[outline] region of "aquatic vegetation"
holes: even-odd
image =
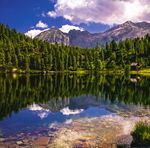
[[[146,146],[150,146],[150,125],[148,123],[144,122],[140,121],[142,122],[138,122],[135,127],[135,130],[131,133],[133,137],[133,140],[132,145]]]

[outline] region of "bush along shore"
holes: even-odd
[[[150,146],[150,125],[146,122],[140,121],[140,122],[136,124],[135,129],[131,134],[133,138],[133,140],[131,146],[136,147],[140,146],[145,147],[143,146],[147,147]]]

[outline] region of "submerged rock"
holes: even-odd
[[[50,147],[59,147],[72,148],[72,147],[76,148],[80,147],[80,148],[84,147],[85,148],[97,147],[101,147],[104,145],[109,145],[113,144],[117,146],[117,143],[128,145],[130,145],[132,141],[131,138],[130,133],[134,126],[134,120],[131,118],[125,118],[117,116],[106,116],[102,117],[94,118],[89,118],[79,119],[72,122],[69,127],[64,127],[59,130],[55,138],[49,146]],[[123,135],[127,135],[125,136],[123,138]],[[117,138],[120,137],[119,139]]]
[[[131,135],[122,135],[118,137],[117,136],[116,143],[119,145],[125,145],[123,144],[130,145],[131,144],[133,139]]]
[[[16,144],[21,145],[24,143],[21,141],[17,141]]]
[[[34,142],[33,140],[33,145],[38,146],[44,146],[48,145],[50,138],[48,137],[41,137],[37,138]]]
[[[58,124],[51,124],[46,128],[40,128],[39,130],[32,132],[34,133],[29,133],[29,132],[17,135],[13,137],[9,137],[5,139],[1,138],[2,143],[7,147],[7,145],[15,145],[19,147],[39,147],[60,148],[96,148],[94,147],[103,148],[117,148],[117,145],[124,145],[127,147],[129,147],[132,141],[132,138],[130,134],[133,129],[134,129],[134,125],[140,120],[146,121],[150,122],[149,117],[124,117],[113,114],[111,115],[105,115],[100,117],[88,118],[82,118],[74,120],[71,120],[71,122],[64,122],[66,123],[60,125]],[[53,129],[58,129],[56,130],[51,130]]]
[[[0,138],[0,142],[4,142],[6,140],[4,138]]]

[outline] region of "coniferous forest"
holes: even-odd
[[[142,68],[146,68],[146,67],[150,66],[150,36],[148,35],[142,38],[128,39],[124,41],[120,40],[118,43],[113,40],[110,44],[106,43],[106,45],[102,47],[98,45],[94,48],[88,48],[86,49],[78,47],[74,47],[56,44],[49,44],[51,43],[41,41],[37,39],[32,39],[18,32],[14,29],[10,29],[7,25],[0,24],[0,70],[5,72],[16,71],[24,72],[39,71],[72,71],[85,70],[96,71],[110,69],[116,70],[119,69],[125,70],[129,70],[131,63],[136,62],[140,64]]]

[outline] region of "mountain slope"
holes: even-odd
[[[130,21],[128,21],[120,25],[118,25],[102,33],[93,33],[95,34],[90,33],[87,31],[72,30],[67,34],[66,34],[62,32],[58,29],[53,29],[53,28],[47,31],[43,32],[39,35],[38,34],[37,38],[48,41],[48,42],[53,43],[62,43],[66,45],[78,46],[83,47],[95,47],[97,43],[101,45],[103,45],[107,42],[111,42],[113,40],[117,41],[121,40],[125,40],[127,38],[131,38],[142,37],[146,35],[146,34],[150,34],[150,23],[144,22],[134,23]]]
[[[35,37],[41,40],[50,42],[51,43],[56,43],[60,44],[63,43],[65,45],[69,45],[69,36],[68,38],[67,34],[64,33],[59,30],[60,29],[54,28],[52,28],[48,30],[41,33],[37,36]]]
[[[100,41],[102,41],[102,43],[107,42],[105,41],[109,42],[114,39],[115,40],[117,41],[121,39],[124,40],[127,38],[131,38],[142,37],[147,34],[150,34],[150,23],[143,22],[139,23],[134,23],[130,21],[128,21],[123,24],[116,26],[105,32],[104,32],[100,38]]]
[[[94,47],[95,45],[95,39],[97,35],[98,34],[92,34],[87,31],[73,30],[71,30],[68,34],[68,35],[70,39],[70,45],[74,46],[87,47]]]

